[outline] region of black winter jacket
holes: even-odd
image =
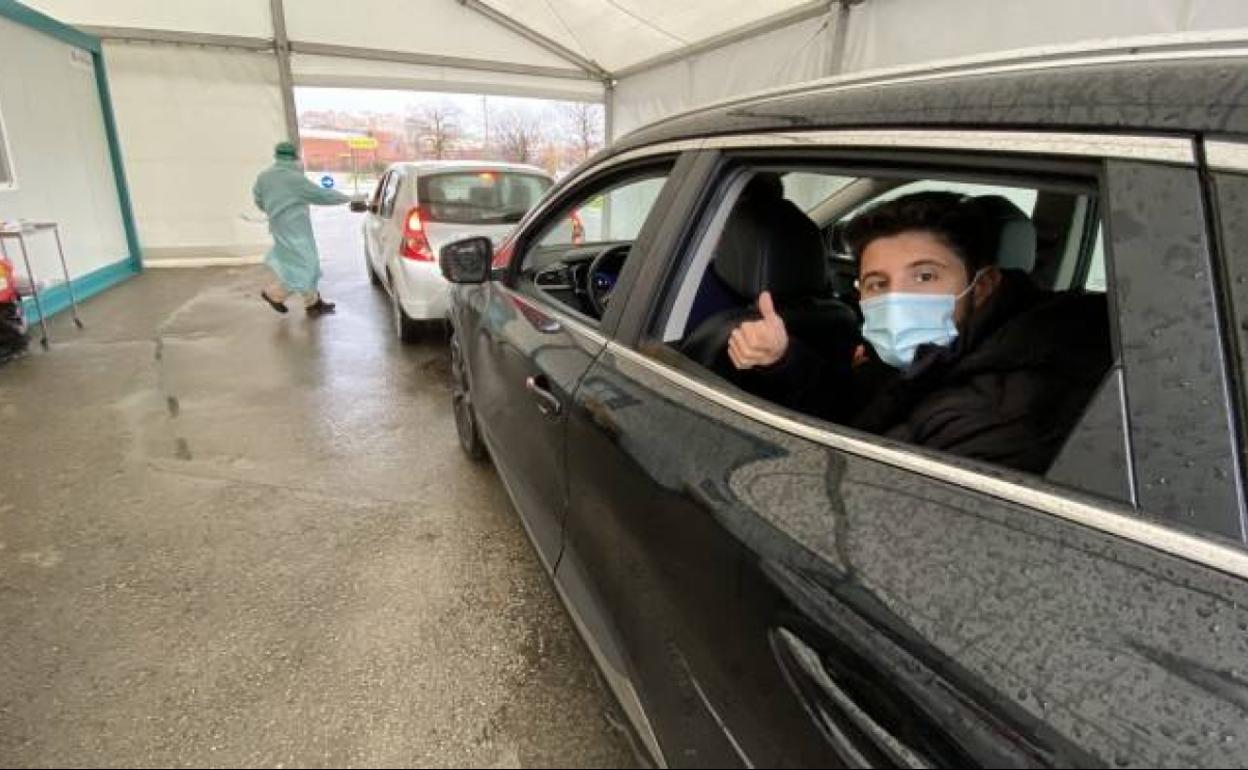
[[[828,361],[809,344],[793,338],[784,360],[757,373],[758,392],[790,408],[895,439],[1032,472],[1045,472],[1107,372],[1112,360],[1106,300],[1103,295],[1040,290],[1021,272],[1007,271],[989,303],[974,314],[951,347],[921,346],[911,367],[902,372],[873,359],[855,368],[847,361]]]

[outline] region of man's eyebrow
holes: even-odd
[[[921,257],[907,264],[907,268],[911,268],[929,265],[939,267],[948,267],[947,263],[939,259],[928,257]]]

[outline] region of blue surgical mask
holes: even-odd
[[[944,346],[952,345],[959,334],[953,318],[957,301],[971,290],[979,276],[978,272],[975,277],[964,291],[958,294],[889,293],[862,301],[860,305],[864,316],[863,335],[886,364],[901,369],[908,368],[912,363],[918,348],[925,344]]]

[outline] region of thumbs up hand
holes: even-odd
[[[762,320],[742,322],[730,335],[728,346],[728,354],[735,367],[742,370],[774,364],[784,356],[788,346],[788,335],[783,321],[776,312],[770,293],[765,291],[759,296],[758,307]]]

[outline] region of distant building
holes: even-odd
[[[368,132],[345,131],[314,128],[300,128],[302,156],[306,168],[315,171],[351,171],[353,166],[361,172],[380,169],[391,163],[411,159],[405,150],[402,136],[396,132],[375,130]],[[375,139],[378,145],[373,149],[352,149],[350,139]]]

